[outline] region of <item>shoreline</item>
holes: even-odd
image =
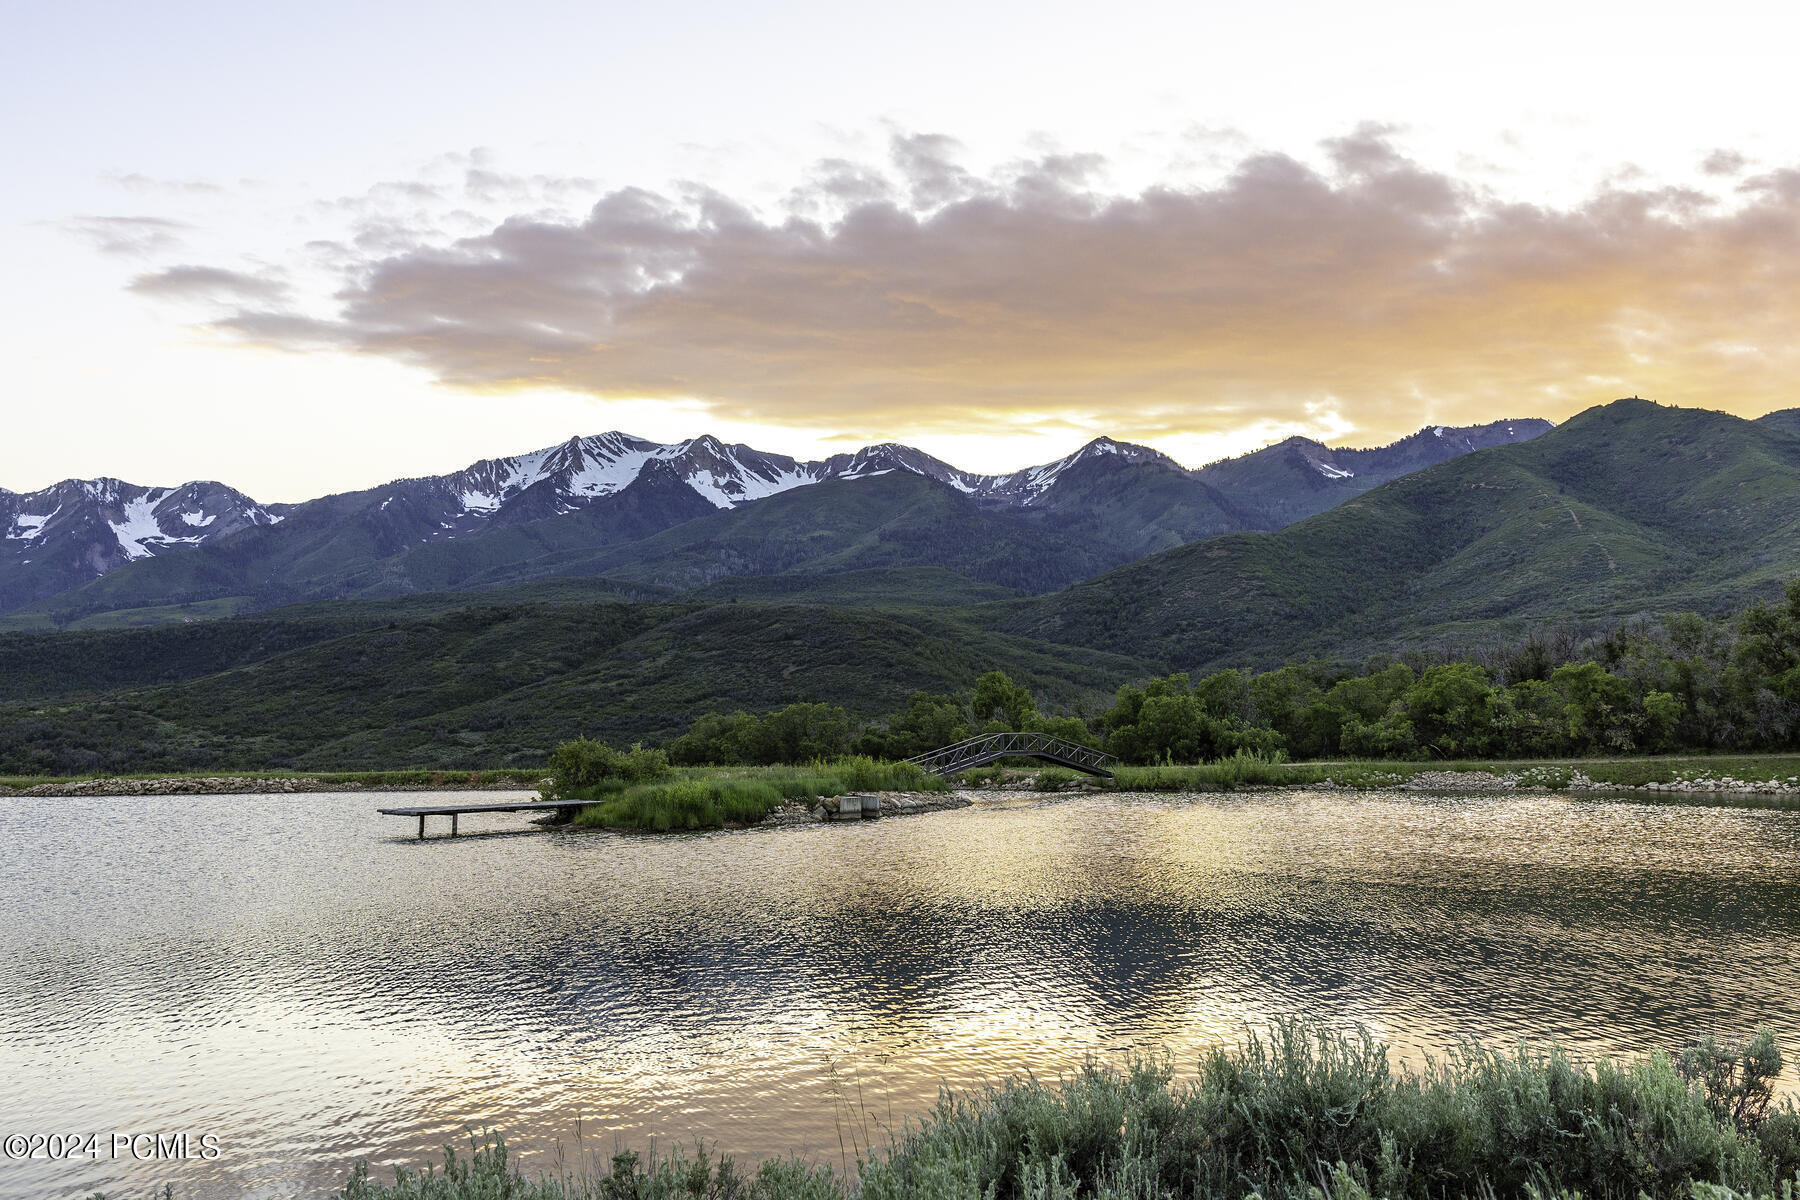
[[[1724,773],[1676,782],[1623,783],[1592,779],[1577,769],[1557,779],[1550,768],[1388,771],[1375,768],[1354,772],[1354,781],[1319,780],[1249,783],[1226,788],[1201,786],[1137,787],[1101,781],[1040,782],[1037,772],[1025,770],[1002,781],[955,788],[951,795],[1015,793],[1153,795],[1302,790],[1444,792],[1536,792],[1639,797],[1762,796],[1800,800],[1800,784],[1789,780],[1745,780]],[[58,797],[133,797],[331,793],[391,793],[537,791],[548,780],[518,778],[476,779],[460,774],[437,780],[378,780],[324,776],[273,777],[250,775],[143,778],[103,778],[40,783],[21,788],[0,784],[0,799]],[[773,811],[763,824],[807,823],[825,819],[824,813],[808,812],[809,805],[793,804]],[[963,807],[967,804],[923,803],[926,795],[894,794],[897,813]]]
[[[853,799],[861,801],[871,796],[879,797],[879,819],[961,809],[974,806],[963,789],[947,792],[861,792],[815,801],[791,801],[774,809],[760,822],[725,827],[730,828],[760,828],[857,821],[861,818],[854,812],[844,813],[841,802]]]
[[[958,789],[975,793],[1027,792],[1124,795],[1225,794],[1236,792],[1315,790],[1352,793],[1377,791],[1560,794],[1645,798],[1766,797],[1800,804],[1800,776],[1766,779],[1745,779],[1727,772],[1705,772],[1694,777],[1634,783],[1592,778],[1578,767],[1552,764],[1506,769],[1512,764],[1458,769],[1406,764],[1368,764],[1310,778],[1280,779],[1283,773],[1305,774],[1317,769],[1306,763],[1273,764],[1265,777],[1221,784],[1201,777],[1202,768],[1172,768],[1169,779],[1133,784],[1114,781],[1069,780],[1052,772],[1019,770],[1000,780]]]
[[[1777,780],[1759,781],[1738,779],[1730,775],[1708,776],[1677,782],[1651,782],[1632,784],[1591,779],[1578,770],[1573,771],[1567,781],[1559,784],[1548,782],[1541,773],[1529,769],[1521,772],[1467,771],[1421,771],[1391,785],[1398,790],[1421,791],[1481,791],[1488,792],[1552,790],[1585,793],[1620,794],[1660,794],[1701,796],[1727,794],[1800,795],[1800,784]],[[1342,787],[1328,780],[1316,786],[1336,788]],[[1369,790],[1363,786],[1347,790]]]
[[[130,779],[107,778],[36,784],[21,789],[0,785],[0,798],[113,796],[120,797],[192,795],[261,795],[265,794],[366,792],[373,793],[517,791],[536,791],[544,780],[503,779],[470,781],[466,775],[438,781],[371,781],[364,779],[334,779],[330,777],[267,777],[251,775],[223,775],[219,776]]]

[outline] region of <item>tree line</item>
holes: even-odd
[[[891,759],[911,757],[983,732],[1044,731],[1112,753],[1129,763],[1206,761],[1244,751],[1295,758],[1520,758],[1710,750],[1769,751],[1800,747],[1800,580],[1794,580],[1778,605],[1757,605],[1723,622],[1689,614],[1632,620],[1596,637],[1574,638],[1551,631],[1478,656],[1435,662],[1421,655],[1378,658],[1357,669],[1323,663],[1298,664],[1263,672],[1228,668],[1196,679],[1184,672],[1119,687],[1109,707],[1085,714],[1042,714],[1028,689],[997,670],[981,676],[972,690],[951,694],[914,693],[899,711],[866,726],[835,705],[799,703],[764,715],[708,713],[664,747],[673,763],[689,765],[801,762],[853,753]]]

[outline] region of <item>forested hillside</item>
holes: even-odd
[[[1722,611],[1778,593],[1782,579],[1800,572],[1800,440],[1773,422],[1751,422],[1723,414],[1623,400],[1582,414],[1539,439],[1464,456],[1400,479],[1274,534],[1240,534],[1193,543],[1123,567],[1054,595],[993,610],[993,627],[1029,637],[1119,650],[1195,671],[1221,665],[1272,666],[1297,657],[1341,657],[1421,641],[1439,644],[1521,631],[1533,622],[1606,620],[1639,612]]]
[[[1060,648],[976,630],[946,616],[802,605],[567,603],[485,604],[418,613],[419,600],[363,603],[344,623],[311,608],[289,618],[215,622],[172,629],[0,636],[7,699],[0,706],[0,773],[124,772],[239,767],[515,766],[541,764],[555,744],[586,733],[622,743],[677,734],[704,711],[742,707],[763,710],[803,701],[825,701],[873,719],[916,690],[942,691],[970,685],[981,672],[998,668],[1027,681],[1058,706],[1089,707],[1150,667],[1127,657]]]

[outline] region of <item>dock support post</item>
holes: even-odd
[[[451,836],[458,836],[458,814],[454,812],[450,814],[452,823]]]
[[[425,815],[421,813],[418,818],[419,825],[418,834],[418,839],[423,840],[425,836]]]

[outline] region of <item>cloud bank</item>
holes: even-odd
[[[290,289],[279,281],[217,267],[180,265],[139,275],[128,286],[128,290],[146,295],[165,298],[216,299],[269,302],[284,299]]]
[[[263,281],[239,274],[144,277],[138,288],[179,294],[204,281],[232,301],[216,324],[245,338],[295,349],[339,349],[417,364],[450,385],[481,390],[568,388],[601,397],[690,397],[739,420],[877,433],[961,430],[1037,419],[1072,420],[1133,438],[1225,430],[1255,421],[1311,424],[1326,409],[1369,436],[1403,433],[1425,422],[1562,414],[1626,393],[1747,412],[1799,404],[1791,388],[1800,361],[1800,169],[1745,175],[1746,159],[1722,149],[1705,164],[1720,191],[1615,184],[1562,210],[1511,201],[1408,159],[1380,128],[1329,141],[1319,166],[1280,154],[1250,154],[1213,184],[1110,195],[1094,183],[1103,164],[1094,156],[1050,155],[979,175],[958,166],[955,142],[932,136],[896,137],[888,163],[822,162],[772,216],[706,187],[612,190],[578,220],[523,214],[461,239],[378,238],[334,265],[337,291],[326,307],[291,307]]]

